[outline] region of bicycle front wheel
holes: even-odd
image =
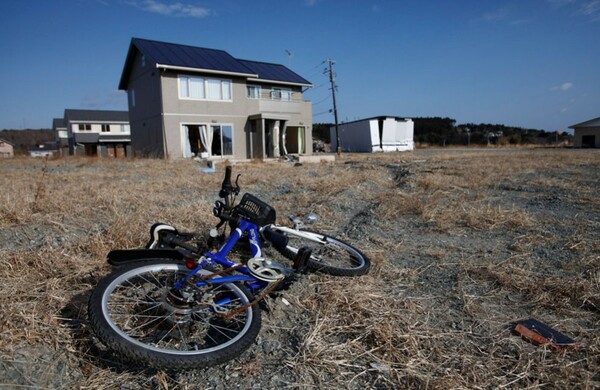
[[[198,287],[193,283],[187,283],[179,289],[173,289],[174,283],[190,272],[184,265],[166,260],[155,260],[135,263],[121,268],[101,280],[91,295],[88,308],[89,321],[94,332],[103,343],[132,362],[157,368],[174,369],[197,368],[221,363],[239,355],[252,344],[260,329],[260,311],[256,305],[244,308],[254,298],[243,286],[232,283],[216,283],[203,287]],[[202,270],[199,276],[208,275],[209,271]]]
[[[312,252],[310,257],[307,261],[307,265],[310,269],[337,276],[359,276],[367,273],[370,267],[370,260],[361,252],[349,244],[339,239],[324,234],[302,229],[298,230],[286,228],[281,228],[277,226],[273,226],[270,228],[286,235],[288,239],[287,247],[276,249],[289,259],[294,260],[299,250],[304,247],[310,248]]]

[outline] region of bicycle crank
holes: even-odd
[[[283,279],[291,271],[284,266],[272,260],[258,257],[256,257],[251,259],[247,262],[246,266],[249,272],[257,279],[271,283]]]

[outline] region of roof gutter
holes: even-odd
[[[255,78],[260,77],[256,74],[243,73],[223,71],[209,69],[197,68],[185,67],[169,65],[159,64],[157,62],[156,67],[158,68],[190,72],[204,73],[225,75],[234,76],[249,77],[253,77]]]
[[[253,82],[260,82],[276,84],[287,85],[291,85],[304,87],[308,87],[310,88],[314,86],[312,84],[300,83],[289,82],[274,80],[261,79],[256,76],[252,78],[250,77],[249,76],[247,80]]]

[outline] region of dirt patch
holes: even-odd
[[[321,218],[314,228],[352,242],[373,260],[372,272],[361,278],[339,278],[316,274],[307,275],[263,303],[263,327],[255,344],[240,357],[221,366],[176,373],[149,370],[122,361],[91,336],[85,313],[88,295],[99,279],[109,271],[104,258],[109,249],[143,246],[152,222],[162,221],[202,235],[217,221],[210,214],[222,177],[222,170],[213,175],[200,173],[193,161],[171,162],[151,160],[113,161],[74,159],[49,161],[43,164],[25,159],[0,162],[0,257],[1,352],[0,381],[5,388],[39,387],[150,388],[381,388],[518,387],[595,388],[599,386],[600,336],[600,202],[597,197],[600,180],[600,153],[585,150],[509,150],[444,152],[428,150],[402,154],[344,155],[334,163],[301,165],[256,163],[236,165],[243,191],[253,193],[277,208],[279,222],[285,223],[288,215],[314,212]],[[516,320],[535,317],[577,340],[582,349],[557,354],[525,342],[510,332]],[[277,252],[267,252],[282,262]]]

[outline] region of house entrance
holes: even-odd
[[[97,156],[97,145],[95,144],[85,144],[84,147],[84,152],[85,156]]]
[[[596,143],[595,142],[595,135],[583,135],[582,138],[582,147],[585,148],[595,148]]]
[[[286,131],[285,140],[285,147],[288,154],[302,154],[306,153],[305,131],[305,127],[287,127]]]

